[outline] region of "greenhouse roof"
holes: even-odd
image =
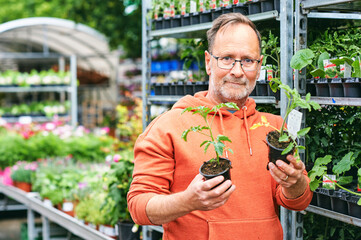
[[[76,55],[78,60],[78,66],[86,70],[94,70],[112,78],[115,73],[117,62],[117,56],[116,52],[110,50],[106,37],[94,29],[82,24],[68,20],[48,17],[34,17],[15,20],[0,24],[0,59],[21,59],[56,58],[62,56],[67,56]]]

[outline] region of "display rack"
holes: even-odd
[[[28,237],[29,240],[34,240],[36,236],[35,225],[35,212],[41,215],[42,223],[42,238],[45,240],[50,240],[50,221],[53,222],[66,229],[73,234],[80,237],[84,239],[101,240],[112,240],[113,238],[109,237],[79,221],[78,220],[59,210],[45,204],[39,199],[37,194],[34,192],[27,193],[23,191],[12,186],[4,185],[0,183],[0,192],[12,198],[26,207],[27,211]]]
[[[361,0],[296,0],[296,6],[301,6],[295,10],[295,15],[296,51],[307,47],[307,40],[308,20],[309,18],[324,19],[357,20],[361,20]],[[361,219],[316,206],[310,205],[306,210],[306,211],[344,222],[350,224],[361,227]],[[356,106],[361,106],[361,98],[331,97],[311,97],[311,99],[322,105]],[[299,91],[305,93],[306,79],[306,73],[304,68],[300,73],[295,73],[295,78],[296,86],[301,90]]]
[[[71,108],[69,114],[71,118],[71,125],[76,126],[78,122],[77,115],[78,114],[77,105],[77,60],[75,55],[67,57],[70,59],[70,63],[71,81],[70,85],[64,86],[32,86],[28,87],[2,86],[0,88],[0,93],[14,93],[37,92],[51,92],[68,93],[71,104]],[[45,55],[41,53],[14,53],[10,54],[0,53],[0,56],[3,56],[4,58],[21,59],[59,59],[60,64],[58,65],[63,65],[62,62],[65,57],[57,54],[53,54]],[[35,117],[27,116],[33,121],[38,122],[47,121],[50,119],[47,117]],[[11,122],[15,122],[20,119],[17,117],[12,117],[10,118],[5,118],[6,121]]]

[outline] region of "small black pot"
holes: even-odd
[[[342,97],[344,96],[344,92],[341,78],[333,78],[329,83],[330,98],[331,97]]]
[[[211,161],[217,161],[212,159],[213,160],[206,161],[208,162],[203,163],[199,170],[200,174],[207,179],[211,179],[218,176],[222,175],[224,177],[224,181],[226,180],[230,180],[231,178],[231,176],[230,171],[231,167],[229,168],[219,173],[211,175],[206,174],[202,172],[202,170],[205,164],[209,163]],[[219,158],[220,162],[223,161],[224,161],[228,162],[230,166],[231,166],[231,161],[229,159],[223,158]]]
[[[271,162],[275,163],[277,159],[278,160],[282,160],[288,164],[291,163],[286,159],[287,155],[292,154],[294,153],[294,149],[292,150],[288,153],[284,155],[282,155],[282,153],[285,149],[274,147],[276,146],[271,145],[271,144],[268,139],[269,134],[267,134],[266,140],[269,147],[269,162]],[[267,168],[268,170],[268,166],[267,164]]]
[[[119,222],[117,223],[118,227],[119,235],[119,239],[137,240],[140,240],[140,229],[142,228],[139,228],[137,232],[133,233],[132,230],[134,223],[125,223]]]
[[[317,96],[322,97],[328,97],[330,96],[330,92],[328,84],[328,79],[324,78],[320,78],[322,79],[318,79],[316,83],[316,92]]]
[[[359,79],[360,78],[346,78],[343,84],[344,90],[344,96],[347,97],[357,97],[357,98],[361,97],[361,83]]]

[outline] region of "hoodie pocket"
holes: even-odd
[[[256,240],[283,240],[283,231],[279,220],[277,216],[269,218],[263,219],[241,220],[226,220],[228,221],[214,220],[208,221],[209,233],[209,240],[233,240],[237,239]]]

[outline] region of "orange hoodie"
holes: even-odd
[[[227,155],[232,162],[231,177],[232,183],[237,187],[225,205],[210,211],[194,211],[167,224],[163,224],[164,231],[163,240],[193,239],[202,240],[252,239],[271,240],[280,240],[284,237],[278,214],[278,206],[280,205],[292,210],[303,210],[308,206],[312,198],[312,193],[308,187],[304,194],[296,199],[288,199],[281,193],[281,188],[274,180],[266,168],[268,161],[268,148],[265,142],[266,134],[272,129],[263,127],[250,131],[249,127],[260,121],[263,114],[273,126],[280,127],[282,123],[282,117],[266,113],[262,113],[255,110],[255,101],[249,97],[244,108],[233,113],[221,108],[221,114],[216,116],[212,128],[215,136],[222,134],[228,136],[233,143],[226,143],[235,153]],[[133,219],[137,223],[141,225],[152,225],[146,214],[146,206],[150,198],[157,194],[169,194],[184,191],[197,174],[202,163],[214,157],[213,149],[209,148],[205,155],[203,148],[198,147],[205,140],[203,135],[196,133],[190,132],[186,143],[181,137],[183,131],[191,126],[205,125],[201,116],[188,113],[181,114],[184,108],[188,107],[207,106],[211,108],[215,105],[206,97],[207,92],[200,92],[193,96],[185,96],[176,103],[171,110],[157,117],[138,138],[135,147],[135,166],[133,174],[133,181],[128,194],[128,206]]]

